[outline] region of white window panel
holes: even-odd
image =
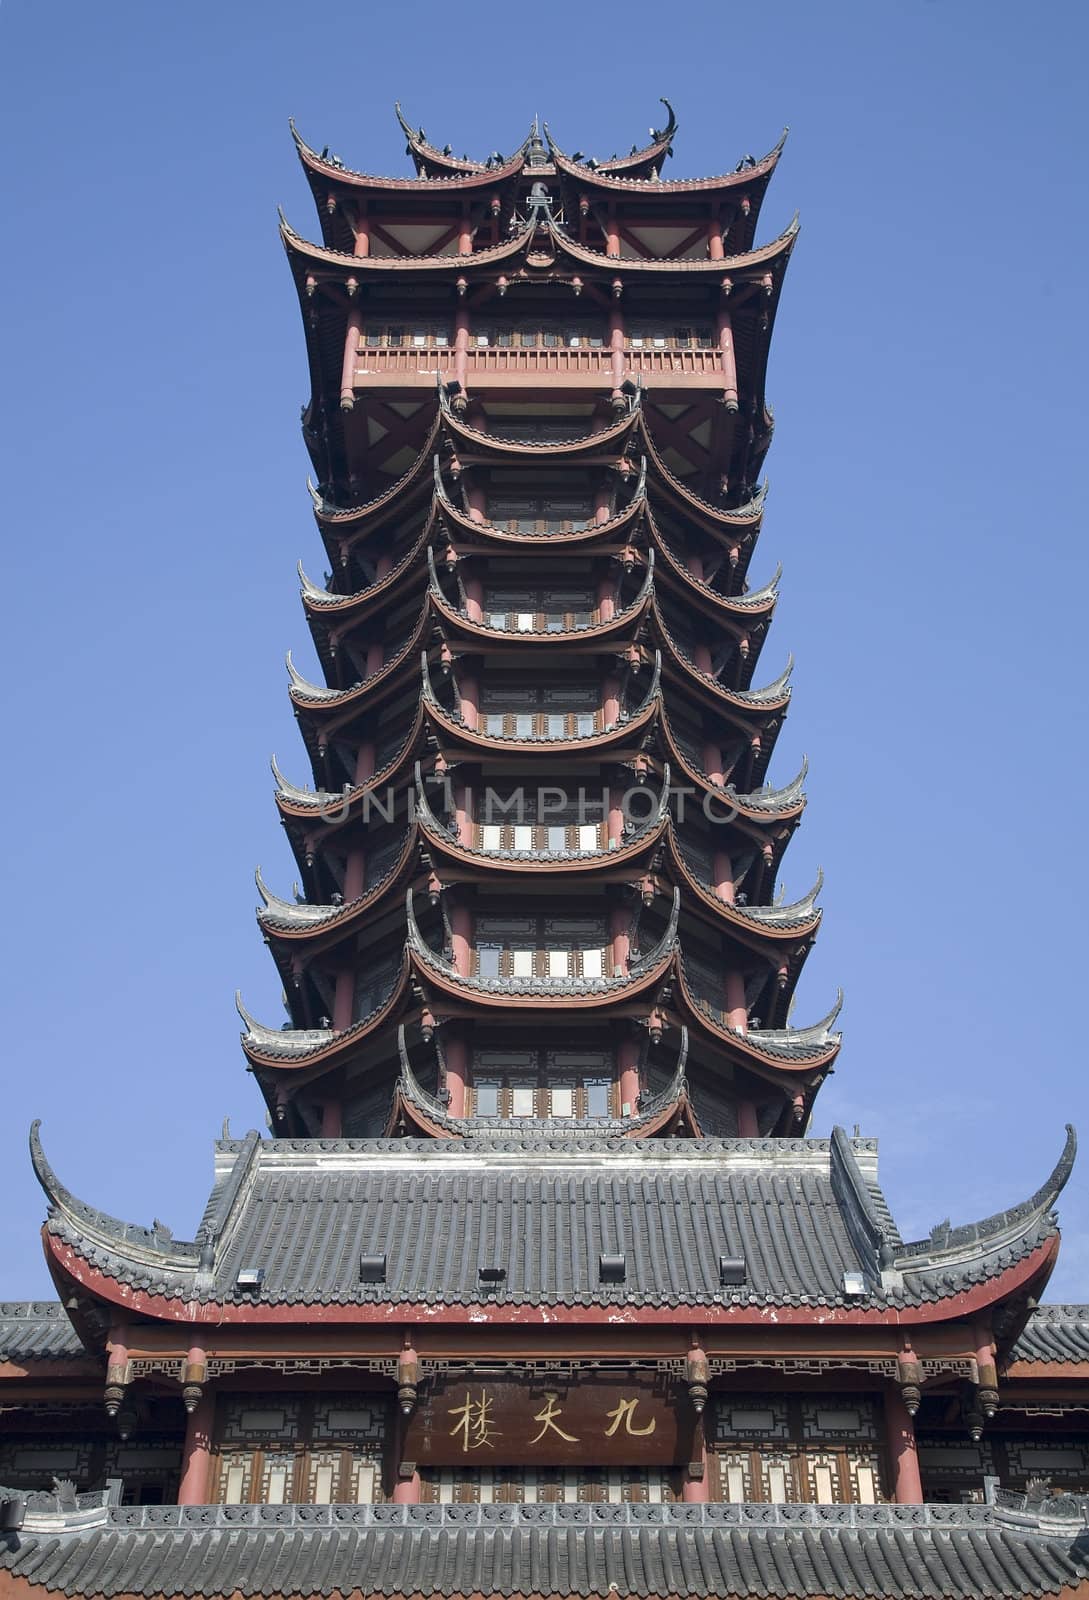
[[[313,1493],[315,1503],[322,1505],[331,1503],[333,1499],[333,1467],[331,1463],[323,1462],[317,1466],[315,1471]]]
[[[515,949],[512,953],[512,968],[514,977],[529,977],[533,975],[534,951],[527,949]]]
[[[479,1474],[478,1494],[479,1504],[491,1504],[494,1500],[494,1485],[491,1471],[484,1469]]]
[[[474,1114],[478,1116],[497,1116],[499,1111],[499,1092],[500,1086],[498,1082],[480,1081],[474,1084],[473,1098]]]
[[[826,1465],[816,1465],[814,1472],[814,1484],[816,1501],[821,1504],[834,1503],[837,1498],[833,1491],[833,1477],[831,1467]]]
[[[570,967],[570,952],[562,949],[550,949],[547,953],[549,977],[567,977]]]
[[[578,830],[579,850],[587,853],[596,851],[598,847],[598,827],[594,824],[584,824],[579,826]]]
[[[566,829],[561,826],[549,826],[547,830],[547,847],[550,852],[557,853],[562,852],[566,847]]]
[[[563,1118],[572,1118],[575,1114],[575,1089],[571,1086],[556,1086],[551,1091],[551,1100],[550,1109],[552,1117]]]
[[[453,1504],[454,1498],[453,1471],[445,1470],[440,1473],[439,1480],[439,1504]]]
[[[534,622],[534,614],[526,612],[521,612],[517,614],[517,625],[518,631],[528,632],[533,630]]]
[[[501,847],[502,831],[500,825],[486,824],[481,828],[481,840],[482,848],[491,851],[498,851]]]
[[[357,1504],[368,1504],[373,1503],[376,1471],[374,1463],[362,1462],[357,1465],[355,1479],[355,1499]]]
[[[727,1498],[730,1503],[743,1503],[745,1499],[745,1490],[744,1473],[741,1465],[731,1465],[727,1467],[726,1476]]]
[[[582,968],[584,976],[590,978],[599,978],[603,975],[604,965],[603,958],[604,952],[599,949],[590,949],[582,951]]]
[[[624,1496],[621,1475],[619,1471],[612,1470],[608,1472],[607,1487],[607,1497],[608,1503],[615,1504],[623,1503]]]
[[[284,1462],[269,1466],[267,1473],[266,1504],[275,1505],[285,1504],[288,1480],[288,1467]]]
[[[538,1502],[538,1486],[535,1472],[527,1469],[524,1475],[524,1481],[522,1499],[525,1504],[534,1504]]]
[[[530,852],[533,848],[533,828],[528,825],[516,825],[513,831],[515,850]]]
[[[243,1502],[246,1484],[247,1471],[245,1465],[236,1462],[228,1468],[224,1493],[224,1504],[239,1504]]]
[[[860,1463],[856,1468],[855,1473],[857,1496],[858,1503],[865,1504],[875,1504],[877,1499],[875,1477],[873,1469],[870,1465]]]
[[[516,1086],[511,1090],[512,1112],[512,1117],[531,1117],[535,1115],[536,1103],[536,1091],[534,1086]]]

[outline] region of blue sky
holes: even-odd
[[[276,204],[311,237],[317,227],[286,124],[370,171],[407,171],[394,99],[437,140],[479,155],[513,146],[538,110],[566,147],[604,155],[642,140],[669,95],[680,117],[675,173],[723,172],[792,132],[761,221],[768,239],[800,208],[803,227],[779,313],[768,389],[778,417],[756,582],[784,561],[782,599],[765,657],[769,676],[795,652],[795,697],[772,774],[782,780],[810,753],[809,814],[786,859],[786,888],[801,893],[823,863],[825,924],[798,995],[797,1022],[820,1016],[843,984],[845,1048],[818,1105],[814,1133],[840,1121],[881,1137],[884,1184],[905,1234],[983,1215],[1028,1196],[1057,1159],[1066,1119],[1086,1123],[1084,730],[1086,253],[1084,77],[1089,13],[1076,3],[1026,8],[1003,0],[861,0],[857,3],[550,5],[187,4],[7,2],[0,11],[0,86],[6,111],[2,478],[8,528],[6,660],[21,682],[6,695],[6,1057],[0,1148],[1,1298],[49,1293],[37,1232],[43,1209],[25,1154],[26,1126],[40,1114],[48,1153],[75,1193],[108,1211],[191,1235],[211,1179],[210,1143],[228,1114],[237,1133],[264,1117],[238,1047],[233,989],[270,1022],[279,1018],[278,982],[252,920],[254,864],[283,892],[294,874],[271,801],[270,751],[299,777],[306,770],[287,701],[283,651],[311,666],[293,564],[322,571],[297,420],[307,378],[298,310],[276,234]],[[1089,1299],[1089,1151],[1061,1203],[1066,1243],[1048,1298]]]

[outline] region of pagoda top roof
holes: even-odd
[[[454,176],[485,174],[493,178],[512,163],[538,167],[548,163],[539,117],[535,117],[527,134],[509,161],[495,151],[485,162],[455,157],[449,144],[440,150],[429,141],[422,127],[414,128],[407,120],[398,101],[394,111],[407,140],[407,149],[419,173],[444,173]],[[626,157],[614,155],[606,161],[585,160],[580,154],[573,164],[588,174],[641,176],[656,175],[661,164],[672,152],[672,141],[679,126],[671,103],[662,96],[660,103],[667,109],[668,117],[664,128],[651,128],[649,142],[641,147],[633,145]],[[542,129],[550,151],[556,150],[545,123]]]
[[[832,1139],[642,1139],[567,1137],[561,1126],[464,1139],[262,1140],[257,1134],[217,1144],[216,1181],[195,1240],[177,1241],[160,1223],[146,1229],[121,1222],[75,1200],[48,1166],[35,1123],[31,1136],[32,1161],[48,1200],[47,1247],[57,1270],[108,1302],[124,1301],[130,1311],[168,1319],[293,1320],[317,1304],[344,1321],[367,1321],[439,1306],[459,1320],[486,1301],[492,1321],[536,1321],[550,1307],[564,1306],[592,1321],[615,1313],[617,1306],[743,1323],[764,1317],[768,1308],[820,1308],[825,1320],[846,1323],[921,1322],[967,1314],[1039,1285],[1050,1269],[1058,1242],[1053,1206],[1069,1175],[1076,1147],[1072,1129],[1054,1172],[1026,1202],[965,1228],[939,1227],[921,1241],[902,1244],[877,1181],[877,1142],[833,1133]],[[361,1250],[388,1258],[386,1282],[361,1285],[353,1268]],[[616,1288],[598,1283],[597,1257],[619,1252],[627,1258],[627,1280]],[[746,1283],[725,1289],[719,1281],[719,1256],[745,1257]],[[498,1261],[508,1270],[497,1293],[481,1289],[479,1267]],[[238,1289],[240,1271],[264,1272],[258,1295]],[[457,1253],[445,1248],[452,1232],[464,1241]]]
[[[553,1595],[567,1600],[608,1594],[622,1575],[625,1593],[638,1597],[759,1595],[775,1600],[836,1595],[851,1600],[880,1595],[896,1600],[973,1600],[982,1593],[1008,1596],[1083,1595],[1088,1577],[1083,1499],[1002,1495],[1000,1504],[863,1505],[843,1504],[584,1504],[111,1506],[104,1492],[63,1501],[51,1493],[31,1496],[21,1533],[0,1545],[0,1569],[10,1574],[6,1591],[13,1597],[36,1592],[105,1596],[280,1596],[288,1574],[305,1574],[306,1591],[334,1595],[359,1593],[360,1574],[366,1572],[368,1593],[393,1596]]]

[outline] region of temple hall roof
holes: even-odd
[[[71,1595],[251,1596],[346,1595],[363,1592],[390,1595],[600,1596],[614,1592],[637,1596],[762,1597],[910,1597],[914,1600],[976,1600],[980,1596],[1085,1595],[1089,1553],[1080,1505],[1068,1499],[1053,1509],[947,1505],[589,1504],[178,1506],[74,1508],[66,1517],[28,1508],[24,1531],[0,1543],[0,1568],[12,1575],[11,1595],[33,1587]]]
[[[771,1306],[823,1306],[844,1313],[910,1314],[1010,1274],[1032,1277],[1049,1266],[1058,1232],[1052,1208],[1073,1163],[1073,1133],[1053,1174],[1027,1202],[968,1228],[935,1230],[929,1238],[904,1245],[895,1231],[877,1181],[876,1143],[835,1132],[832,1139],[642,1140],[565,1138],[561,1124],[552,1129],[456,1140],[244,1140],[217,1144],[217,1184],[196,1241],[174,1241],[167,1230],[124,1225],[78,1202],[57,1180],[32,1132],[34,1167],[49,1199],[49,1247],[65,1272],[80,1272],[79,1261],[115,1285],[187,1304],[368,1307],[488,1304],[495,1315],[537,1307],[699,1307],[736,1314]],[[385,1255],[388,1275],[382,1284],[361,1284],[356,1269],[360,1252]],[[614,1287],[599,1282],[599,1257],[624,1253],[626,1281]],[[719,1264],[722,1256],[744,1256],[747,1282],[724,1289]],[[238,1273],[260,1269],[264,1275],[255,1298],[238,1289]],[[479,1269],[499,1263],[507,1270],[501,1286],[483,1289]]]

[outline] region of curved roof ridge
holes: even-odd
[[[842,1008],[844,997],[843,990],[839,987],[835,1003],[827,1014],[817,1022],[800,1028],[795,1028],[789,1025],[780,1029],[748,1029],[746,1035],[749,1040],[761,1043],[797,1045],[822,1047],[827,1044],[840,1042],[842,1035],[832,1030]]]
[[[33,1171],[47,1199],[49,1223],[63,1218],[81,1235],[88,1234],[107,1244],[124,1243],[128,1254],[160,1264],[164,1257],[172,1258],[175,1265],[192,1269],[197,1265],[198,1249],[195,1242],[176,1240],[170,1229],[156,1221],[150,1228],[126,1222],[79,1200],[61,1183],[45,1155],[40,1136],[41,1119],[35,1119],[30,1127],[29,1146]]]
[[[849,1234],[861,1261],[873,1278],[892,1266],[897,1242],[876,1207],[873,1195],[861,1172],[853,1147],[843,1128],[837,1124],[832,1131],[830,1146],[830,1173],[832,1188]]]
[[[631,156],[615,162],[603,162],[591,167],[568,156],[550,136],[546,124],[545,131],[554,161],[559,170],[588,184],[633,194],[662,193],[667,195],[711,191],[724,188],[744,188],[763,179],[770,181],[781,157],[789,132],[787,127],[769,152],[749,164],[739,164],[732,172],[693,178],[648,179],[625,176],[621,170],[625,163],[634,163],[637,157]]]
[[[563,454],[592,445],[596,446],[622,436],[632,430],[641,414],[641,391],[620,418],[588,433],[571,439],[541,441],[513,438],[474,427],[456,415],[451,406],[444,386],[439,388],[440,409],[444,421],[453,432],[470,441],[489,447],[513,447],[534,454]]]
[[[335,1036],[333,1028],[322,1028],[301,1030],[286,1026],[278,1030],[261,1023],[244,1007],[240,989],[235,996],[236,1008],[245,1028],[243,1036],[244,1041],[258,1048],[262,1046],[275,1046],[278,1052],[288,1054],[305,1053],[322,1044],[330,1042]]]
[[[643,272],[693,273],[726,276],[790,257],[800,226],[800,214],[796,212],[787,227],[767,244],[735,255],[726,255],[721,258],[677,259],[666,257],[626,257],[611,256],[578,242],[557,223],[550,213],[546,216],[546,226],[555,244],[569,256],[586,264],[606,268],[615,275],[620,270],[633,269]]]
[[[303,258],[332,265],[351,268],[352,275],[402,271],[407,267],[431,266],[448,270],[456,265],[460,271],[510,258],[530,246],[537,225],[534,219],[523,229],[497,244],[485,247],[468,255],[452,252],[380,256],[376,255],[360,256],[313,243],[295,230],[280,210],[280,231],[282,240],[289,255],[293,251]]]
[[[398,479],[369,501],[363,502],[351,507],[340,507],[333,505],[321,496],[315,506],[315,515],[319,523],[328,524],[339,521],[348,521],[364,517],[400,496],[431,456],[441,423],[440,411],[436,404],[435,413],[427,436],[416,458]]]
[[[454,172],[492,177],[505,176],[508,167],[513,163],[521,164],[533,133],[525,137],[513,156],[505,163],[501,161],[498,165],[472,160],[467,157],[455,158],[450,152],[450,147],[440,150],[428,141],[422,127],[414,129],[404,116],[400,101],[396,101],[394,107],[397,120],[408,141],[409,152],[418,165],[417,159],[450,167]]]
[[[666,485],[702,512],[708,513],[718,520],[734,526],[749,523],[759,525],[763,515],[764,502],[767,495],[767,482],[757,486],[750,499],[740,506],[732,509],[716,506],[698,494],[681,479],[675,475],[661,457],[649,426],[645,412],[641,416],[640,430],[650,458]]]
[[[339,914],[343,907],[335,905],[323,905],[297,900],[286,900],[273,893],[265,882],[260,865],[255,870],[256,885],[263,902],[257,913],[259,919],[266,915],[275,920],[300,925],[310,925],[330,920]]]
[[[442,152],[424,144],[418,148],[434,165],[445,164],[451,168],[448,176],[421,174],[418,161],[415,177],[400,177],[368,173],[348,166],[337,157],[327,153],[328,147],[320,153],[314,150],[300,134],[293,118],[289,118],[289,126],[301,163],[310,171],[352,187],[383,187],[421,191],[475,187],[495,181],[501,181],[519,171],[522,165],[521,151],[501,165],[488,166],[484,163],[450,161]],[[408,127],[398,111],[398,117],[406,131]]]
[[[1043,1219],[1052,1209],[1069,1178],[1076,1157],[1077,1139],[1074,1125],[1067,1123],[1063,1150],[1055,1166],[1043,1184],[1026,1200],[1011,1208],[995,1213],[981,1221],[953,1228],[946,1222],[935,1227],[927,1238],[907,1243],[896,1254],[896,1267],[909,1271],[921,1270],[927,1265],[951,1265],[962,1259],[978,1254],[980,1244],[993,1251],[1003,1240],[1012,1240],[1027,1232],[1033,1223]]]
[[[735,796],[739,802],[748,807],[759,809],[777,809],[796,800],[803,798],[805,780],[808,773],[808,756],[803,756],[802,764],[797,775],[790,782],[778,789],[774,789],[768,784],[764,784],[760,789],[746,793],[739,793],[732,784],[725,785],[725,792]]]

